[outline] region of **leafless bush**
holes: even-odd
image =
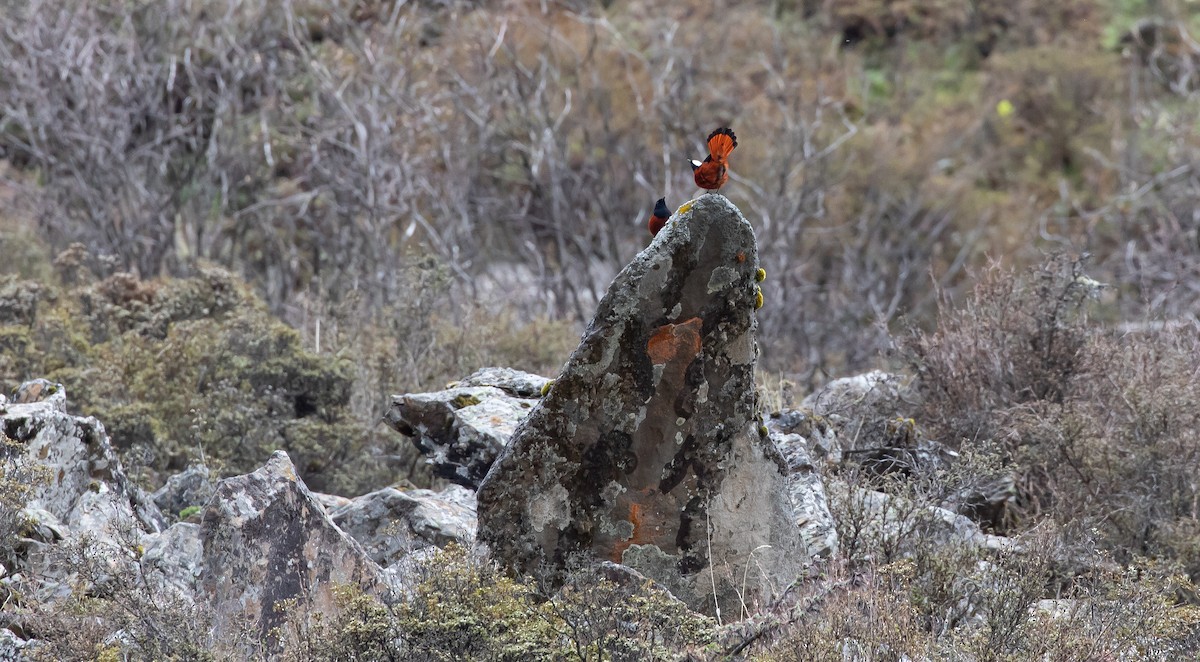
[[[142,549],[132,523],[126,523],[110,537],[99,538],[87,535],[62,542],[46,552],[64,575],[49,580],[70,583],[71,595],[43,603],[27,602],[15,614],[25,636],[35,639],[31,660],[121,659],[200,660],[224,659],[235,648],[232,641],[214,641],[211,634],[211,610],[206,604],[193,602],[149,579],[137,565]]]
[[[1084,275],[1082,262],[1058,256],[1025,277],[1015,277],[997,268],[986,274],[971,297],[960,309],[943,308],[935,333],[915,332],[905,342],[924,397],[922,419],[945,443],[960,444],[964,440],[990,440],[999,434],[1005,411],[1026,403],[1062,404],[1082,367],[1080,354],[1086,341],[1083,303],[1098,285]]]

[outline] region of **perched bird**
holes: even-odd
[[[656,203],[652,213],[648,220],[648,228],[652,236],[656,236],[659,231],[665,226],[670,216],[670,212],[665,203],[665,198],[660,198]]]
[[[702,161],[691,160],[696,185],[703,189],[710,190],[719,190],[729,179],[727,171],[728,157],[737,145],[737,140],[733,131],[728,128],[718,128],[709,135],[707,142],[710,154]]]

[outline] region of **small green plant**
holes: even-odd
[[[201,506],[193,505],[185,508],[179,511],[178,516],[180,520],[186,519],[198,513],[202,510]]]

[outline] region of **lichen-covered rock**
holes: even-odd
[[[785,409],[771,414],[766,421],[767,428],[790,466],[802,464],[806,462],[821,461],[835,463],[840,461],[840,446],[835,429],[827,419],[809,411]],[[798,446],[780,442],[789,435],[797,435],[805,442]],[[800,455],[794,458],[790,455],[794,449]]]
[[[850,485],[840,480],[832,479],[825,484],[830,497],[840,503],[839,513],[854,520],[845,523],[845,527],[855,532],[862,542],[874,547],[896,550],[902,554],[912,552],[922,545],[946,546],[951,545],[967,545],[993,551],[1013,550],[1015,543],[1011,538],[984,533],[977,524],[968,518],[946,509],[919,504],[908,499]]]
[[[540,398],[544,387],[551,379],[542,376],[510,368],[496,367],[481,368],[452,386],[458,387],[485,386],[495,387],[514,396],[524,398]]]
[[[282,626],[290,614],[276,606],[294,598],[291,616],[335,612],[334,588],[346,584],[375,595],[387,593],[386,578],[359,544],[340,530],[305,485],[285,452],[276,450],[265,466],[252,473],[221,480],[203,513],[199,534],[204,555],[197,585],[199,598],[212,607],[217,638],[235,636],[247,623],[257,638],[272,647],[276,642],[274,628]]]
[[[880,418],[897,417],[913,408],[909,401],[916,396],[906,385],[906,381],[902,376],[876,370],[866,373],[834,380],[803,400],[800,407],[820,416],[836,415],[845,418],[859,418],[863,417]]]
[[[24,445],[23,461],[30,465],[36,465],[45,479],[34,484],[26,508],[48,512],[75,535],[109,536],[132,526],[146,532],[160,531],[165,525],[161,513],[148,497],[128,479],[101,423],[92,417],[75,417],[66,412],[66,393],[61,384],[52,384],[44,380],[35,380],[18,387],[16,401],[0,410],[0,428],[7,437]]]
[[[123,552],[133,550],[145,536],[161,530],[166,524],[154,503],[128,479],[101,423],[92,417],[77,417],[66,413],[67,395],[62,385],[41,379],[23,383],[16,391],[15,402],[0,408],[0,436],[5,437],[6,451],[18,453],[6,468],[22,478],[28,491],[19,510],[15,539],[4,541],[16,553],[11,574],[0,581],[4,589],[35,603],[53,604],[79,591],[103,592],[101,584],[137,565]],[[112,557],[116,565],[102,574],[83,574],[69,558],[68,550],[79,547],[118,550]]]
[[[830,558],[838,551],[838,536],[834,519],[830,511],[821,475],[813,463],[807,450],[807,440],[800,435],[794,434],[772,435],[773,439],[788,463],[787,491],[795,510],[797,526],[808,557]]]
[[[30,646],[29,642],[7,629],[0,629],[0,662],[21,662],[27,659],[25,652]]]
[[[579,345],[539,406],[522,423],[479,489],[479,539],[511,570],[559,579],[571,556],[579,552],[627,565],[660,583],[695,609],[733,613],[769,602],[795,578],[804,556],[786,492],[786,465],[769,438],[758,415],[754,377],[757,349],[754,304],[757,251],[751,226],[725,197],[707,194],[681,208],[669,225],[616,277]]]
[[[385,416],[385,421],[396,430],[409,437],[431,464],[435,475],[471,489],[475,489],[513,433],[518,423],[530,413],[548,379],[510,369],[488,368],[479,371],[443,391],[393,396],[393,402]]]
[[[383,566],[389,566],[414,550],[433,545],[440,547],[453,541],[468,546],[473,542],[476,527],[475,498],[472,492],[460,486],[453,485],[439,492],[421,489],[404,492],[390,487],[354,498],[345,505],[331,511],[330,516],[339,527],[361,544],[373,560]]]
[[[177,518],[184,509],[195,506],[203,506],[213,494],[213,488],[208,467],[200,464],[190,466],[182,472],[171,476],[162,487],[151,494],[151,498],[161,511],[168,516]]]
[[[200,525],[189,522],[178,522],[162,532],[148,536],[143,540],[144,550],[140,560],[141,571],[151,584],[161,590],[172,591],[176,597],[186,600],[196,600],[199,581],[204,564],[204,550]]]

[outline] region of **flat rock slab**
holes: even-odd
[[[660,583],[696,610],[732,613],[769,602],[795,578],[804,558],[786,485],[787,468],[758,417],[754,373],[757,356],[755,301],[757,251],[752,227],[724,196],[706,195],[681,207],[661,233],[615,278],[578,346],[545,398],[520,425],[478,489],[479,540],[489,546],[494,558],[516,572],[544,575],[556,580],[578,552],[626,565]]]

